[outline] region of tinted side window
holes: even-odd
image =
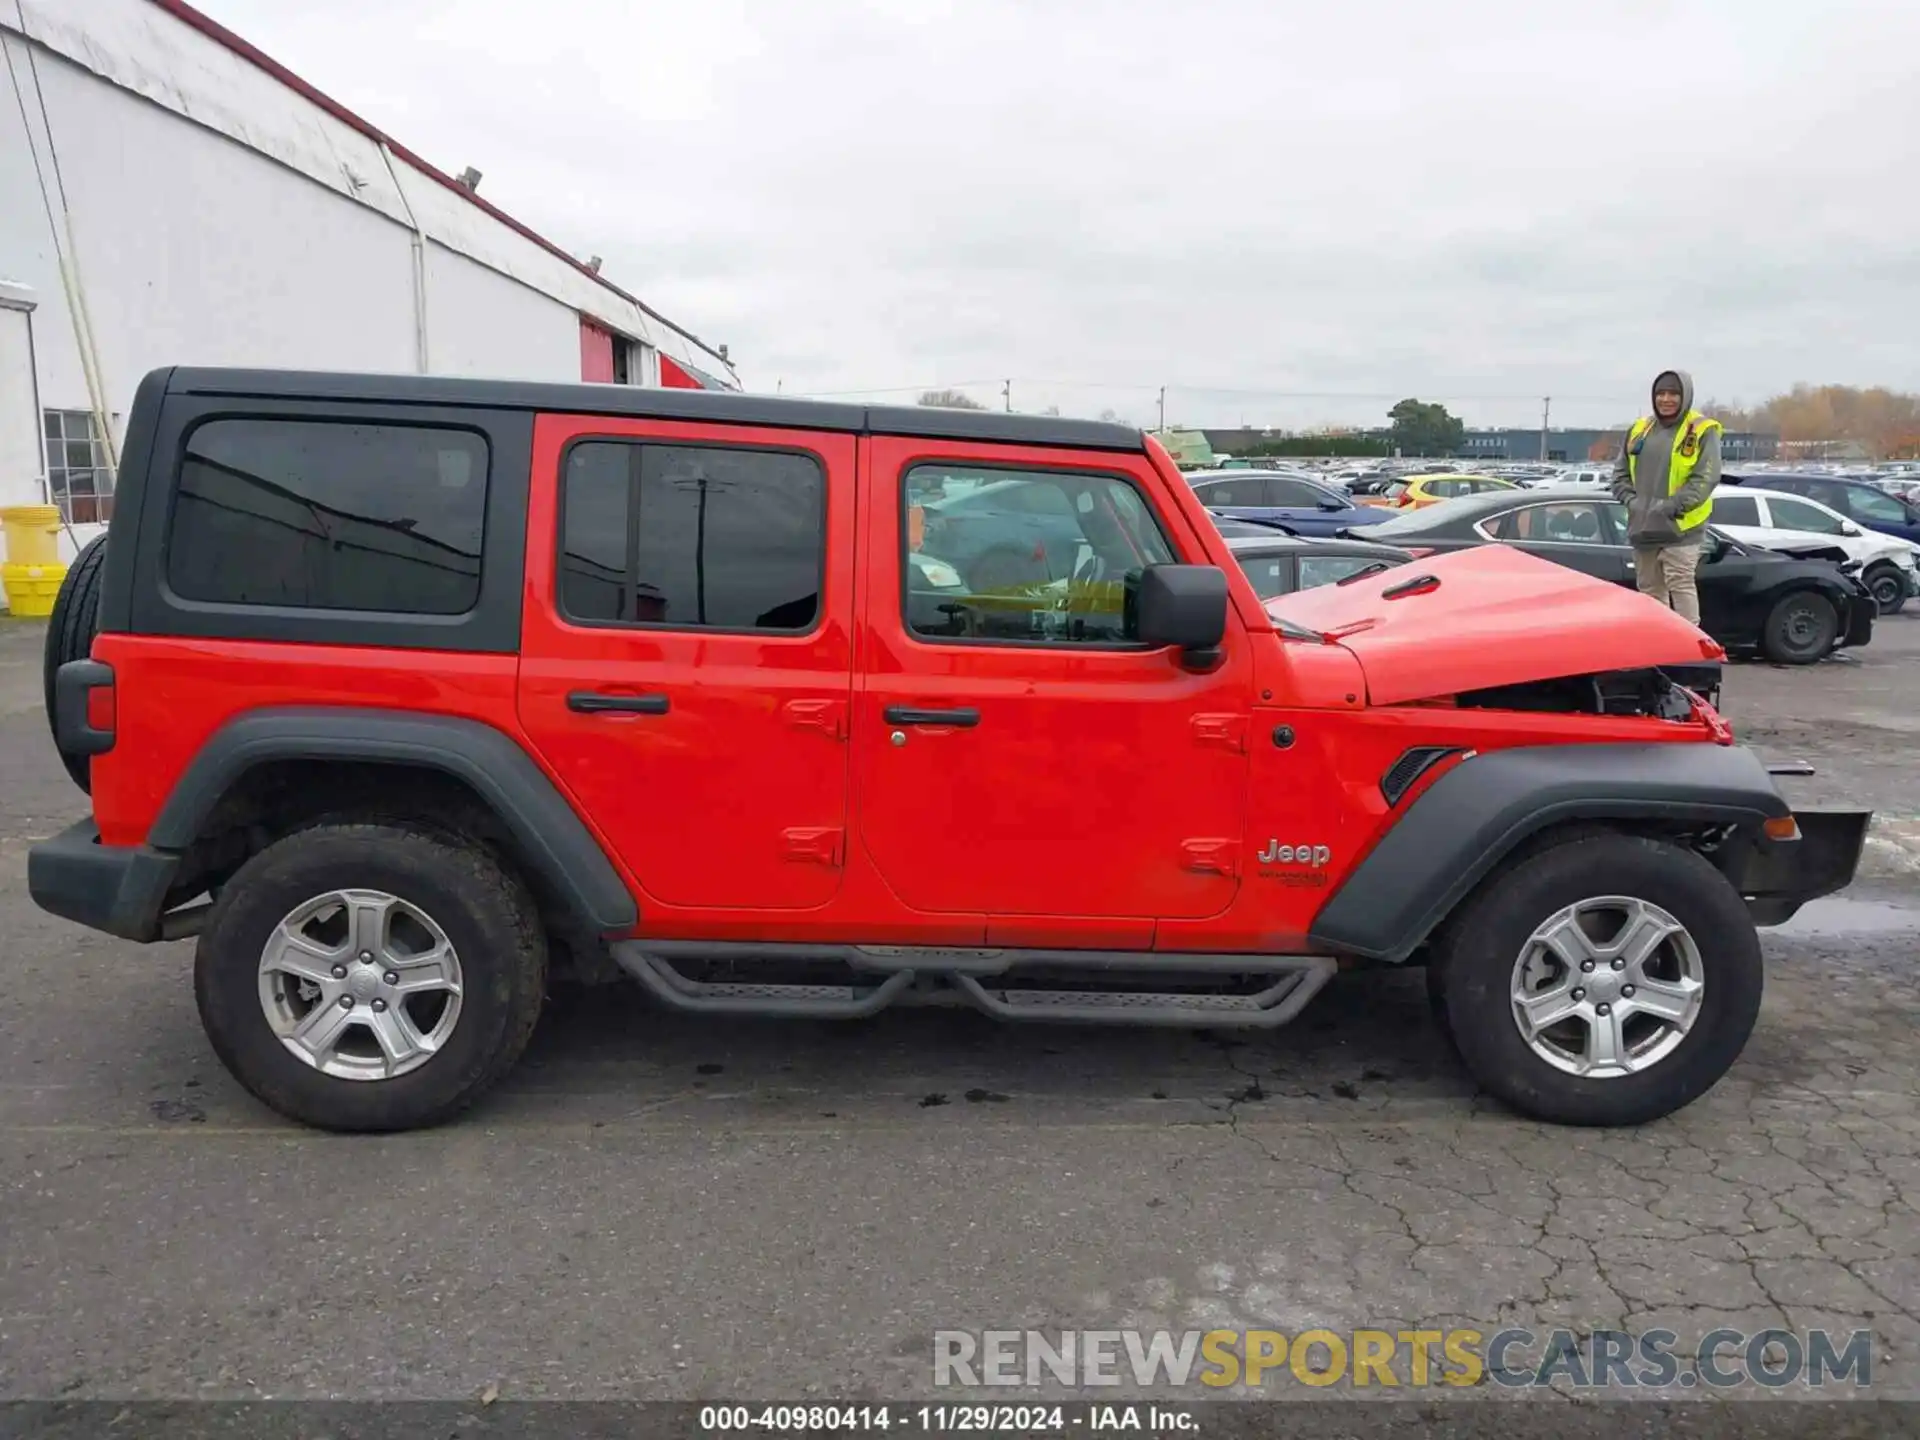
[[[993,640],[1067,644],[1124,644],[1136,638],[1133,601],[1140,574],[1149,565],[1170,563],[1175,556],[1146,501],[1130,483],[1116,477],[1065,471],[982,471],[993,482],[998,510],[949,514],[928,498],[927,467],[915,467],[902,477],[904,612],[908,629],[923,638]],[[1055,492],[1037,508],[1014,496],[1031,488]],[[1034,508],[1063,519],[1040,530],[1026,522]]]
[[[1258,597],[1264,601],[1294,590],[1294,562],[1291,555],[1239,556],[1239,562]]]
[[[1839,535],[1841,530],[1841,520],[1805,500],[1775,498],[1768,503],[1774,527],[1822,534]]]
[[[1325,494],[1313,486],[1297,480],[1276,477],[1270,481],[1271,503],[1281,506],[1308,508],[1316,508]]]
[[[563,476],[560,605],[567,617],[587,622],[649,624],[681,629],[805,631],[813,627],[820,610],[825,524],[825,474],[815,457],[790,453],[591,440],[571,447]]]
[[[1611,543],[1611,537],[1603,531],[1599,506],[1576,502],[1545,504],[1523,507],[1499,516],[1487,529],[1496,538],[1510,541],[1590,544]]]
[[[1756,526],[1760,524],[1757,501],[1754,497],[1742,495],[1715,495],[1711,502],[1711,519],[1713,523],[1740,526]]]
[[[1268,504],[1265,481],[1261,478],[1249,478],[1211,482],[1195,487],[1202,504],[1211,508],[1228,507],[1258,507]]]
[[[1871,524],[1903,524],[1909,522],[1905,506],[1893,496],[1865,487],[1849,487],[1849,495],[1852,502],[1849,512],[1856,517]]]
[[[469,431],[400,425],[259,418],[210,419],[187,437],[167,538],[166,584],[181,599],[207,603],[432,615],[461,615],[479,600],[489,458],[486,439]]]

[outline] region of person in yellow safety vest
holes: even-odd
[[[1637,588],[1697,625],[1700,619],[1696,577],[1713,491],[1721,477],[1721,423],[1695,410],[1692,378],[1684,371],[1667,370],[1652,385],[1652,415],[1639,418],[1629,430],[1612,473],[1612,492],[1628,509],[1627,539],[1633,548]]]

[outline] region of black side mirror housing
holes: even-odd
[[[1228,603],[1228,581],[1223,569],[1207,565],[1164,564],[1147,567],[1141,574],[1136,597],[1136,631],[1139,641],[1151,647],[1174,646],[1185,652],[1186,663],[1208,669],[1217,659],[1217,652],[1225,637]]]

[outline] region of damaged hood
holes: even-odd
[[[1265,608],[1286,630],[1313,630],[1350,651],[1363,667],[1370,705],[1387,705],[1564,676],[1724,659],[1723,648],[1673,611],[1642,594],[1502,545],[1491,544],[1429,557],[1356,579],[1277,597]]]

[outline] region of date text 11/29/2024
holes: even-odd
[[[910,1405],[899,1404],[713,1405],[700,1407],[699,1428],[702,1434],[751,1433],[806,1433],[904,1430],[931,1433],[1011,1434],[1088,1432],[1197,1433],[1201,1427],[1193,1408],[1124,1403],[1120,1404],[1035,1405],[977,1404]]]

